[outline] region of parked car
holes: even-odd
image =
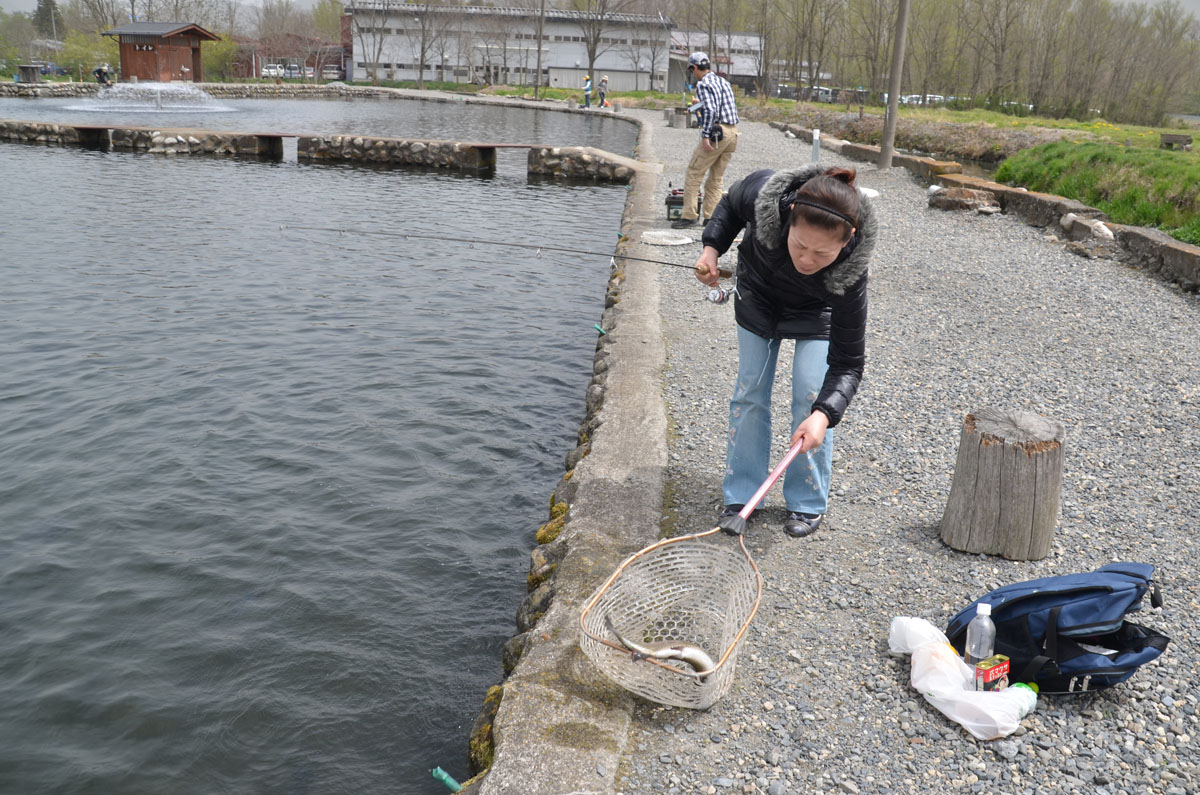
[[[300,67],[297,65],[287,65],[284,70],[284,78],[299,78],[301,75]]]
[[[325,80],[342,80],[343,76],[341,68],[338,65],[332,64],[323,66],[321,76]]]
[[[262,77],[284,77],[284,68],[282,64],[265,64],[262,68]]]
[[[314,78],[315,74],[314,67],[310,66],[304,66],[304,76],[306,79],[310,79]]]

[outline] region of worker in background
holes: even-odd
[[[689,58],[688,70],[695,81],[697,98],[701,106],[701,138],[690,159],[685,176],[683,206],[680,218],[672,223],[673,228],[687,228],[697,224],[696,205],[701,183],[707,173],[704,189],[703,214],[705,219],[711,217],[723,195],[723,176],[729,161],[737,146],[739,117],[732,88],[728,81],[712,72],[708,55],[703,52],[693,52]]]
[[[99,84],[104,87],[110,87],[112,83],[109,71],[110,68],[108,63],[103,63],[94,70],[93,69],[93,74]]]

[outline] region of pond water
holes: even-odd
[[[636,144],[636,126],[611,113],[566,113],[512,106],[458,102],[437,102],[403,99],[385,100],[360,98],[275,100],[212,98],[207,105],[190,101],[169,101],[160,109],[152,99],[141,99],[141,109],[133,110],[124,94],[101,96],[105,98],[74,98],[40,99],[0,97],[0,119],[85,124],[118,124],[247,132],[280,132],[298,134],[348,134],[491,142],[592,146],[631,157]],[[500,155],[524,165],[525,151]]]
[[[616,241],[625,188],[531,182],[515,167],[490,178],[198,157],[184,159],[0,143],[0,171],[11,190],[0,245],[0,446],[0,793],[444,793],[428,772],[438,764],[461,780],[467,776],[466,739],[487,687],[501,680],[500,648],[512,634],[533,538],[580,422],[609,268],[608,259],[472,246],[448,238],[481,237],[604,249]],[[281,103],[288,126],[324,113],[324,130],[335,126],[330,106],[378,120],[410,103]],[[303,224],[443,235],[440,241],[282,229]],[[20,119],[62,110],[24,102]],[[429,125],[440,130],[476,122],[460,118]],[[588,118],[571,134],[586,140]],[[371,128],[359,117],[340,124]]]

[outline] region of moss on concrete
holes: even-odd
[[[544,524],[539,527],[536,534],[536,541],[540,544],[547,544],[557,539],[563,530],[565,523],[565,519],[562,516]]]
[[[503,687],[498,685],[488,688],[481,711],[474,724],[469,741],[469,754],[472,772],[477,773],[485,772],[491,765],[495,754],[493,731],[493,723],[503,698]]]

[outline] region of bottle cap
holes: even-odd
[[[980,602],[977,606],[977,615],[987,616],[991,616],[991,610],[992,606],[988,603],[984,602]]]

